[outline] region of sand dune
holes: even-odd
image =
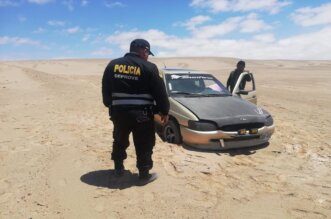
[[[137,170],[135,166],[135,154],[132,145],[128,151],[128,158],[125,163],[127,170],[125,177],[119,181],[111,177],[113,165],[110,159],[112,139],[112,127],[101,99],[101,78],[108,60],[45,60],[33,61],[0,62],[0,218],[265,218],[330,218],[331,212],[331,117],[331,76],[330,72],[331,61],[297,61],[275,60],[271,61],[247,60],[247,69],[254,73],[258,92],[258,104],[265,108],[274,116],[276,131],[267,147],[246,149],[223,152],[203,152],[180,146],[164,143],[158,137],[154,153],[155,166],[153,170],[159,173],[159,180],[142,187],[136,185]],[[151,60],[161,67],[184,67],[208,71],[224,82],[238,60],[227,58],[156,58]]]

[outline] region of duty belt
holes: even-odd
[[[154,100],[151,94],[136,94],[118,93],[112,93],[113,100],[112,101],[112,105],[153,105]]]

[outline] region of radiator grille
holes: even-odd
[[[265,125],[262,123],[243,123],[243,124],[227,125],[221,127],[220,130],[225,131],[237,131],[241,129],[245,129],[248,130],[252,129],[259,128],[263,127]]]

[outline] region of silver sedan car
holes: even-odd
[[[256,95],[254,78],[251,73],[245,72],[240,76],[232,94],[226,89],[224,85],[211,74],[203,72],[187,69],[174,69],[167,68],[159,70],[166,86],[170,103],[169,122],[164,126],[160,126],[160,117],[155,115],[156,129],[163,140],[171,143],[188,145],[196,148],[210,150],[220,150],[256,146],[267,143],[274,131],[273,117],[267,111],[256,105]],[[251,77],[251,85],[247,85],[248,88],[244,90],[239,90],[239,83],[244,79],[247,74]]]

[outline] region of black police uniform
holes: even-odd
[[[103,104],[109,108],[110,117],[114,125],[113,136],[114,140],[113,144],[112,159],[115,163],[115,169],[119,169],[124,168],[123,164],[123,160],[127,158],[126,149],[129,145],[129,135],[132,131],[137,159],[137,168],[141,171],[150,170],[153,166],[152,155],[155,142],[154,113],[161,113],[167,116],[169,109],[169,103],[164,84],[160,76],[156,65],[141,58],[135,53],[126,53],[124,57],[113,60],[109,63],[105,70],[102,81]]]

